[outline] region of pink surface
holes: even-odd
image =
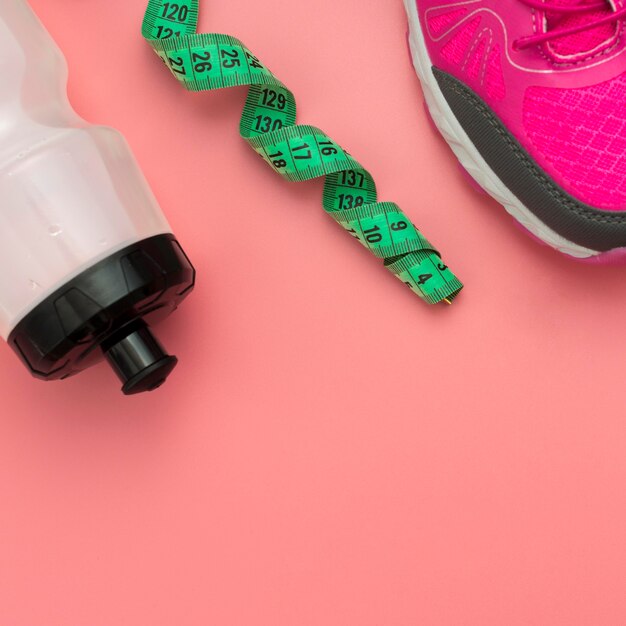
[[[160,333],[182,364],[167,386],[153,395],[126,399],[104,365],[60,385],[33,381],[5,345],[0,350],[2,413],[0,423],[0,625],[5,626],[352,626],[620,626],[626,623],[626,423],[624,419],[625,269],[575,264],[523,236],[495,203],[467,187],[447,147],[431,130],[422,111],[420,91],[406,55],[404,14],[400,2],[355,0],[304,2],[234,0],[205,2],[203,25],[238,35],[297,92],[303,121],[321,125],[373,171],[384,198],[398,201],[443,251],[468,288],[452,308],[427,308],[344,234],[320,209],[321,184],[291,185],[280,181],[236,135],[244,92],[188,95],[168,76],[138,34],[144,2],[32,0],[66,53],[71,67],[70,90],[74,104],[87,118],[118,126],[129,139],[177,233],[199,270],[198,290]]]

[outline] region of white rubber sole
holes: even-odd
[[[422,32],[415,0],[403,0],[409,19],[409,42],[414,66],[421,83],[427,105],[434,123],[453,151],[463,167],[482,189],[504,206],[507,212],[527,230],[549,246],[565,254],[581,259],[586,259],[600,255],[601,253],[581,246],[565,239],[537,218],[503,183],[482,157],[456,118],[439,87],[432,71],[432,66]]]

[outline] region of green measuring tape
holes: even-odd
[[[296,103],[293,94],[237,39],[228,35],[196,33],[198,20],[198,0],[179,0],[173,3],[162,0],[149,0],[142,28],[142,34],[175,77],[190,91],[204,91],[246,85],[250,86],[240,125],[240,134],[274,170],[289,181],[305,181],[324,176],[323,208],[340,224],[377,257],[383,259],[386,267],[428,303],[451,302],[463,288],[462,284],[442,261],[440,255],[396,204],[377,201],[376,185],[371,175],[330,137],[316,127],[296,124]]]

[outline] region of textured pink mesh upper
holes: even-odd
[[[466,67],[467,75],[471,78],[475,79],[479,78],[479,75],[483,66],[483,62],[486,50],[486,40],[482,37],[471,51],[468,58]]]
[[[527,135],[539,151],[548,159],[559,174],[563,177],[566,188],[582,201],[599,208],[621,210],[626,209],[626,72],[616,78],[594,86],[578,89],[562,89],[531,87],[526,92],[524,102],[524,124]]]
[[[445,44],[441,50],[441,55],[450,62],[460,65],[462,64],[478,27],[482,18],[478,16],[467,23]]]
[[[611,40],[615,36],[617,25],[613,24],[606,24],[578,33],[554,40],[549,47],[557,54],[565,56],[584,54]],[[611,8],[607,0],[606,8],[579,14],[566,15],[562,14],[547,14],[548,30],[574,27],[602,17],[611,12]],[[553,4],[568,5],[588,4],[595,0],[550,0]]]
[[[501,51],[499,46],[495,45],[491,50],[487,61],[485,81],[487,93],[491,99],[501,100],[505,97],[506,93],[501,62]]]
[[[462,68],[469,79],[476,82],[485,89],[490,98],[500,100],[505,97],[506,92],[502,67],[502,53],[499,45],[487,46],[492,40],[489,28],[479,29],[482,19],[479,15],[470,21],[460,24],[457,30],[453,30],[450,38],[441,49],[441,56],[449,62]],[[453,20],[449,20],[447,27],[453,28]],[[455,15],[456,20],[462,19],[462,15]],[[446,18],[450,13],[446,13]]]
[[[437,37],[444,33],[450,25],[458,21],[467,13],[467,8],[458,8],[436,15],[432,15],[428,20],[428,24],[431,34]]]

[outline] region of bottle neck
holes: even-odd
[[[66,94],[67,68],[65,59],[49,34],[33,12],[26,0],[1,0],[0,5],[0,83],[0,153],[11,136],[27,136],[38,132],[45,134],[45,128],[80,125],[80,119],[71,108]]]

